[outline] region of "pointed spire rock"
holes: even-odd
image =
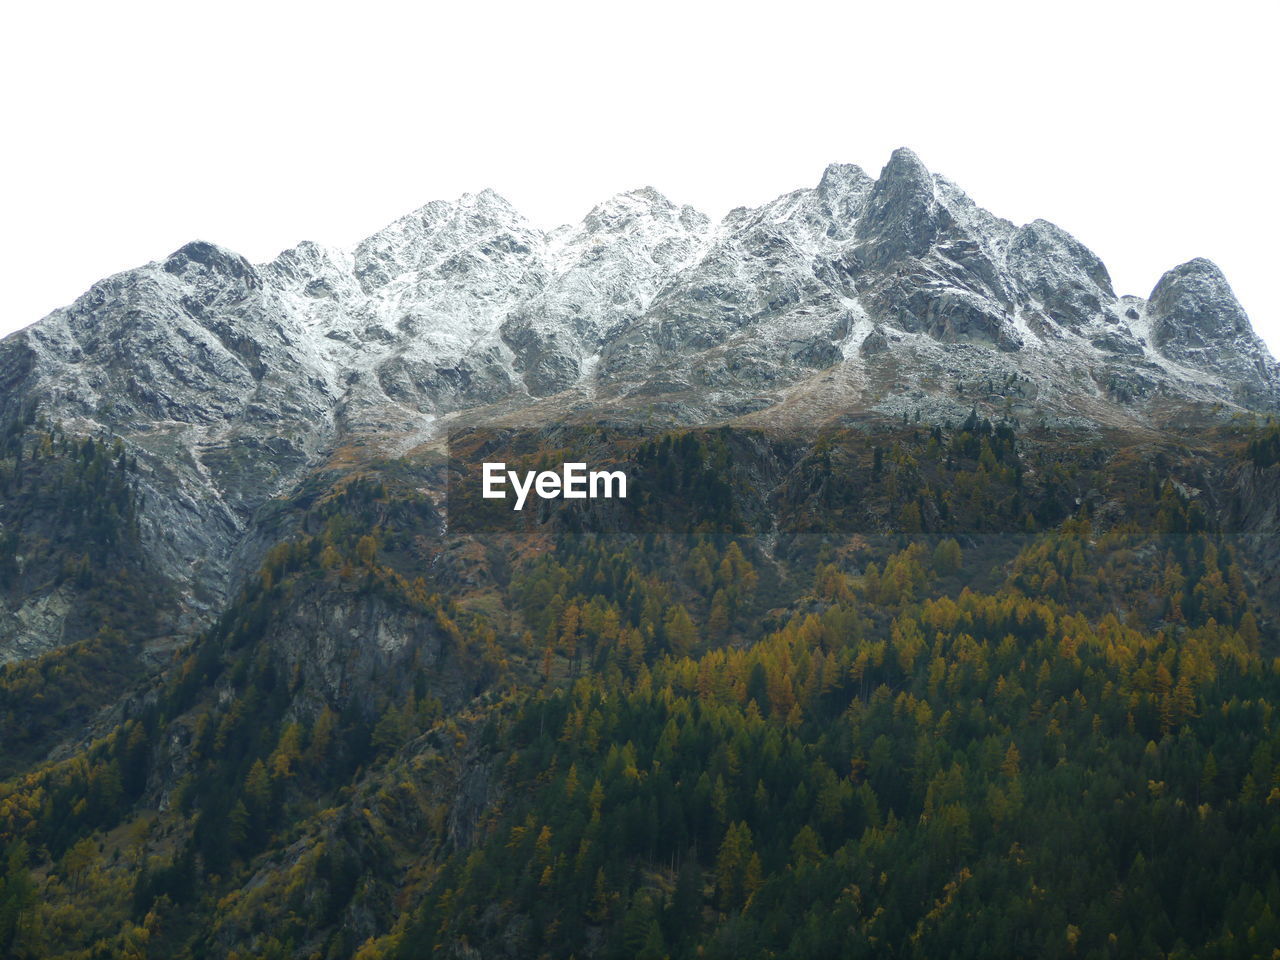
[[[946,212],[937,201],[935,184],[931,174],[913,151],[904,147],[894,151],[871,191],[857,228],[857,237],[868,244],[864,259],[870,266],[882,266],[905,257],[920,256],[928,251],[947,221]]]
[[[1151,315],[1156,319],[1152,332],[1156,346],[1206,346],[1215,341],[1234,338],[1253,331],[1248,319],[1221,270],[1211,260],[1197,258],[1170,269],[1159,279],[1149,298]]]
[[[1197,258],[1170,269],[1160,278],[1150,296],[1147,309],[1153,346],[1163,355],[1178,362],[1241,381],[1250,386],[1274,390],[1280,385],[1280,369],[1257,334],[1220,269],[1208,259]]]

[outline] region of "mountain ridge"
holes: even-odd
[[[369,355],[387,345],[388,370],[379,371],[383,398],[427,413],[461,403],[470,406],[507,391],[542,397],[573,385],[581,377],[585,346],[612,347],[604,338],[639,339],[636,328],[655,299],[678,326],[701,319],[690,344],[718,343],[715,313],[698,317],[696,307],[709,301],[740,328],[749,298],[716,279],[765,261],[752,279],[757,294],[779,279],[788,283],[761,305],[777,313],[794,299],[815,310],[859,312],[861,292],[870,298],[876,323],[905,333],[926,332],[938,340],[986,343],[1011,352],[1061,334],[1089,329],[1101,350],[1155,357],[1221,373],[1195,321],[1207,316],[1215,336],[1240,335],[1230,346],[1244,359],[1230,371],[1233,386],[1255,387],[1245,405],[1274,400],[1275,362],[1253,332],[1220,270],[1200,270],[1198,301],[1154,298],[1202,258],[1170,268],[1146,300],[1114,294],[1104,263],[1068,233],[1042,219],[1017,227],[977,206],[944,176],[930,174],[913,152],[901,147],[875,181],[853,165],[830,164],[816,187],[796,190],[756,209],[736,208],[715,225],[689,206],[678,207],[651,187],[619,192],[590,211],[579,224],[542,232],[492,189],[426,204],[345,250],[304,241],[259,265],[223,247],[196,240],[163,260],[166,272],[182,275],[185,259],[206,276],[292,295],[274,306],[329,341],[347,341]],[[624,317],[600,299],[599,260],[608,238],[625,275],[613,279],[645,290]],[[155,263],[102,280],[83,297],[34,325],[40,327],[71,311],[102,311],[110,297],[134,293],[120,288]],[[454,398],[447,361],[459,361],[462,380],[495,362],[506,368]],[[1141,350],[1149,324],[1139,308],[1152,301],[1169,309],[1158,320],[1154,350]],[[670,321],[662,326],[666,346],[688,346]],[[783,255],[803,261],[820,285],[812,285]],[[199,313],[220,308],[215,302],[182,298]],[[636,236],[655,225],[661,213],[667,228],[655,237]],[[245,336],[267,338],[240,317]],[[331,349],[328,365],[350,359]]]
[[[1012,421],[1143,430],[1186,416],[1206,420],[1280,409],[1280,367],[1254,332],[1221,271],[1204,259],[1171,268],[1146,299],[1116,295],[1103,261],[1061,228],[1041,219],[1019,226],[993,215],[903,147],[875,179],[853,164],[830,164],[815,186],[793,190],[759,207],[733,209],[718,223],[646,186],[620,192],[596,205],[579,223],[543,232],[493,190],[425,204],[345,250],[304,241],[259,265],[219,245],[194,240],[160,260],[103,279],[72,304],[0,341],[0,416],[10,423],[36,412],[75,434],[119,438],[139,463],[140,535],[169,580],[190,586],[191,615],[200,621],[225,604],[261,509],[320,469],[447,443],[451,430],[486,424],[533,426],[577,419],[701,425],[736,422],[783,431],[807,431],[850,415],[960,423],[971,409]]]

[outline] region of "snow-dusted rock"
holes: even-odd
[[[1162,355],[1191,367],[1217,374],[1245,404],[1275,397],[1280,388],[1280,368],[1257,336],[1221,271],[1210,261],[1199,258],[1175,267],[1163,275],[1151,293],[1147,306],[1152,344]]]

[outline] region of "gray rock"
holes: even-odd
[[[1220,270],[1210,261],[1199,258],[1177,266],[1162,276],[1149,296],[1148,307],[1152,344],[1160,354],[1190,367],[1218,374],[1227,380],[1244,402],[1274,395],[1280,388],[1280,368],[1254,332],[1245,313]]]

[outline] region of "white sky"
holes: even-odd
[[[716,216],[816,181],[829,161],[856,162],[875,176],[895,146],[908,145],[987,208],[1018,223],[1043,216],[1073,233],[1107,262],[1118,291],[1146,295],[1164,270],[1197,255],[1219,263],[1274,354],[1280,355],[1275,275],[1280,204],[1275,191],[1277,83],[1275,6],[1258,2],[900,2],[671,3],[251,3],[223,0],[215,3],[12,3],[0,17],[0,291],[0,333],[15,329],[72,300],[100,277],[162,256],[192,238],[216,241],[261,262],[303,238],[347,246],[429,200],[492,186],[544,227],[581,218],[596,201],[644,183]]]

